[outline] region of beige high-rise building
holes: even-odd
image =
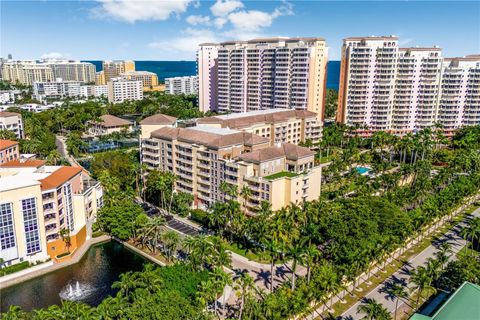
[[[201,118],[197,119],[197,124],[201,125],[239,130],[255,134],[267,138],[272,146],[278,143],[289,143],[296,144],[308,142],[314,144],[320,142],[322,130],[322,125],[318,118],[316,113],[305,110],[277,109],[271,109],[269,110],[253,111],[242,113],[232,113],[227,115],[223,115]]]
[[[281,108],[308,110],[316,113],[319,118],[323,118],[326,81],[326,68],[328,57],[325,40],[320,38],[266,38],[247,41],[235,41],[216,44],[200,44],[197,60],[199,76],[199,102],[201,111],[240,112]]]
[[[121,74],[132,71],[135,71],[135,65],[134,61],[122,60],[105,60],[107,61],[103,61],[103,71],[105,79],[105,83],[107,83],[113,78],[119,77]],[[99,84],[101,83],[96,83]]]
[[[432,127],[437,123],[443,126],[448,133],[462,126],[480,124],[480,91],[479,87],[480,55],[457,58],[444,58],[439,47],[424,47],[398,48],[398,38],[394,36],[383,36],[381,37],[354,37],[344,39],[340,77],[337,121],[352,126],[357,126],[359,132],[368,135],[376,131],[386,131],[399,135],[418,131],[428,127]]]
[[[23,139],[24,137],[24,129],[22,117],[20,113],[13,112],[9,112],[3,111],[5,112],[0,112],[0,129],[8,130],[13,132],[16,135],[17,139]]]
[[[176,175],[175,186],[176,191],[189,193],[194,196],[194,207],[209,208],[216,202],[228,199],[229,195],[224,192],[222,186],[226,184],[233,186],[239,191],[245,187],[252,191],[247,199],[238,198],[247,214],[254,214],[263,201],[270,203],[274,211],[291,204],[317,199],[320,193],[321,167],[314,164],[314,152],[306,148],[287,143],[270,146],[270,139],[248,132],[202,125],[189,128],[179,128],[162,124],[160,128],[150,132],[149,138],[141,139],[141,161],[151,170],[169,171]]]
[[[91,83],[95,82],[95,76],[96,70],[95,66],[91,63],[70,60],[68,61],[46,61],[45,64],[51,68],[56,79],[60,78],[65,81],[78,81],[84,83]]]
[[[55,166],[47,166],[44,161],[36,160],[25,161],[13,160],[0,165],[0,243],[1,247],[0,256],[8,266],[22,261],[42,261],[50,258],[56,262],[67,258],[57,257],[68,250],[74,253],[90,236],[91,232],[87,222],[95,218],[97,210],[103,206],[103,193],[99,183],[85,176],[81,169],[77,167]],[[68,249],[60,234],[61,229],[68,230],[71,241],[71,245]]]
[[[131,80],[135,80],[142,81],[143,87],[144,88],[150,89],[158,86],[159,82],[158,81],[158,77],[155,73],[146,71],[127,71],[129,72],[122,73],[120,76],[126,79]]]
[[[104,71],[100,71],[95,73],[95,84],[98,85],[106,85],[105,75]]]
[[[3,80],[9,81],[13,83],[17,82],[24,85],[33,85],[34,82],[49,82],[54,80],[54,75],[51,67],[45,64],[41,64],[34,61],[7,61],[2,64],[2,73]]]

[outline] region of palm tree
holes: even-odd
[[[246,272],[245,272],[240,275],[240,277],[235,281],[235,285],[234,289],[237,290],[237,295],[241,296],[240,297],[240,302],[239,319],[241,320],[243,316],[243,312],[245,304],[245,299],[247,295],[255,289],[254,281],[252,277]]]
[[[311,275],[311,269],[314,264],[317,260],[320,255],[320,252],[315,245],[309,245],[304,251],[302,255],[302,262],[306,264],[307,272],[307,283],[310,283]]]
[[[240,191],[240,196],[242,197],[243,201],[243,210],[246,211],[247,203],[249,200],[252,194],[252,192],[250,188],[246,185],[244,185]]]
[[[392,283],[387,289],[387,293],[392,296],[396,298],[395,306],[394,319],[395,320],[397,319],[397,313],[399,300],[408,298],[408,293],[406,290],[405,286],[399,283]]]
[[[48,154],[47,159],[49,163],[53,163],[53,165],[57,165],[57,162],[60,161],[61,157],[60,153],[55,149]]]
[[[164,233],[161,238],[164,245],[167,257],[167,260],[171,261],[173,254],[177,248],[179,244],[180,240],[180,237],[178,233],[174,231],[170,230]]]
[[[62,228],[59,232],[60,237],[61,237],[63,242],[65,243],[65,247],[67,248],[67,252],[70,253],[71,242],[70,231],[68,228]]]
[[[269,251],[271,260],[270,267],[270,292],[273,292],[274,285],[273,280],[273,271],[275,263],[276,262],[278,257],[278,253],[280,250],[280,246],[278,242],[274,240],[268,240],[265,244],[266,249]]]
[[[145,227],[146,229],[146,234],[149,238],[152,243],[153,241],[153,253],[155,253],[157,248],[158,242],[160,239],[161,232],[164,230],[164,227],[166,223],[166,220],[164,216],[156,216],[152,218],[151,218]]]
[[[468,226],[463,228],[461,232],[461,236],[465,238],[470,240],[470,244],[472,248],[472,255],[473,253],[473,249],[475,241],[478,241],[480,238],[480,219],[479,217],[475,217],[470,221]]]
[[[230,285],[232,284],[232,280],[230,276],[230,275],[223,271],[223,269],[219,267],[218,267],[213,270],[212,274],[215,280],[216,286],[218,291],[223,292],[225,287],[225,286]],[[226,297],[227,296],[223,295],[223,299],[222,306],[224,313],[225,311],[225,301]]]
[[[429,274],[429,273],[425,267],[421,266],[415,270],[413,271],[410,279],[414,285],[415,286],[411,289],[414,290],[418,290],[417,295],[417,297],[415,305],[417,308],[421,295],[424,290],[430,290],[436,293],[436,289],[432,286],[431,287],[432,280],[433,280]]]
[[[304,253],[304,247],[302,243],[298,243],[288,247],[288,253],[287,253],[292,260],[292,271],[291,286],[293,292],[295,290],[296,270],[297,264],[299,260],[301,260]]]
[[[131,290],[135,288],[137,284],[137,275],[130,271],[119,275],[120,279],[112,284],[112,288],[120,289],[118,293],[119,295],[127,298],[130,291]]]
[[[448,242],[442,242],[440,246],[439,251],[435,253],[436,258],[439,262],[440,263],[442,272],[444,271],[447,261],[448,262],[450,254],[452,253],[451,246]]]
[[[357,308],[357,312],[365,313],[367,315],[362,319],[373,320],[384,320],[391,319],[391,318],[388,311],[379,303],[374,299],[369,298],[365,298],[362,304]]]

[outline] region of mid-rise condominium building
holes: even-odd
[[[76,97],[81,96],[81,82],[77,81],[65,81],[59,77],[56,81],[48,82],[34,82],[33,87],[33,91],[35,99],[42,101],[46,98],[55,98],[72,97]]]
[[[326,81],[327,49],[325,40],[318,38],[267,38],[248,41],[235,41],[216,44],[201,44],[197,54],[199,85],[199,103],[201,111],[215,110],[221,112],[241,112],[279,108],[285,108],[307,110],[317,113],[319,117],[323,117],[324,100]]]
[[[33,85],[34,82],[46,82],[53,81],[55,77],[51,68],[51,67],[45,64],[38,63],[35,61],[5,61],[2,65],[2,75],[3,79],[12,83],[19,83],[23,85]]]
[[[95,66],[91,63],[72,60],[63,61],[51,60],[44,63],[51,68],[53,72],[55,78],[60,78],[66,81],[78,81],[84,83],[91,83],[95,82],[95,76],[96,70]]]
[[[23,139],[24,137],[24,130],[22,118],[21,114],[14,112],[9,112],[3,111],[5,112],[0,112],[0,130],[4,129],[7,130],[11,131],[15,134],[18,139]]]
[[[132,71],[135,71],[135,64],[133,61],[121,60],[105,60],[107,61],[103,61],[103,74],[105,83],[107,83],[113,79],[119,77],[121,74]],[[96,84],[100,84],[102,83],[98,83]]]
[[[0,165],[7,162],[15,160],[18,160],[20,157],[19,148],[19,144],[17,141],[7,140],[0,140]]]
[[[269,139],[271,145],[279,143],[289,143],[296,144],[308,142],[314,144],[320,141],[322,129],[321,123],[318,119],[316,113],[305,110],[277,109],[269,109],[271,110],[254,111],[200,118],[196,122],[201,125],[238,130],[252,133]]]
[[[122,78],[114,78],[107,83],[108,93],[108,101],[111,103],[120,103],[126,101],[143,100],[143,86],[142,81],[134,80],[129,80]]]
[[[82,85],[84,86],[80,86],[80,96],[83,97],[107,97],[108,95],[108,86],[106,85]]]
[[[198,94],[198,76],[185,76],[183,77],[179,77],[165,78],[165,92],[168,94],[180,94],[191,95]]]
[[[0,165],[0,256],[7,265],[13,264],[24,261],[42,261],[50,258],[55,261],[60,260],[59,255],[68,251],[73,252],[81,246],[90,236],[91,231],[87,222],[95,218],[97,210],[103,205],[102,189],[98,182],[88,178],[79,167],[47,166],[44,161],[36,160],[23,161],[15,160]],[[65,242],[60,234],[62,229],[68,230],[71,246],[67,248]]]
[[[141,159],[148,169],[172,172],[176,175],[175,189],[180,192],[186,192],[194,195],[194,207],[208,208],[216,202],[228,199],[229,195],[224,192],[222,185],[229,184],[240,190],[245,187],[251,190],[251,196],[246,199],[239,199],[248,214],[254,214],[263,201],[270,203],[274,211],[290,204],[317,199],[320,193],[321,168],[314,164],[314,151],[288,143],[278,143],[272,146],[271,139],[248,132],[206,125],[185,128],[175,127],[175,120],[160,114],[144,119],[141,123]]]
[[[158,77],[155,73],[146,71],[127,71],[129,72],[122,73],[120,76],[128,80],[135,80],[142,81],[142,84],[144,88],[150,89],[158,86]]]
[[[441,49],[437,47],[423,48],[398,48],[398,37],[392,36],[380,37],[354,37],[344,39],[340,77],[337,122],[359,127],[359,131],[369,134],[374,131],[386,131],[400,135],[416,131],[439,124],[450,131],[465,125],[479,123],[476,114],[480,108],[478,101],[480,94],[478,87],[478,73],[480,69],[480,55],[454,59],[446,59],[442,57]]]

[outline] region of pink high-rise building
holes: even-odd
[[[197,55],[199,83],[199,103],[201,111],[233,112],[234,113],[281,108],[315,111],[319,118],[323,118],[325,89],[326,83],[327,47],[324,39],[318,38],[265,38],[246,41],[234,41],[217,44],[201,44]]]

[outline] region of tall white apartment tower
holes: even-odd
[[[386,37],[361,37],[344,39],[341,65],[337,121],[352,126],[358,126],[360,133],[370,134],[375,131],[386,131],[399,135],[417,131],[439,124],[443,126],[448,135],[454,130],[466,125],[480,125],[480,55],[474,55],[458,58],[443,58],[439,47],[421,48],[398,48],[397,44],[398,38],[391,36]]]
[[[441,124],[448,133],[465,125],[480,125],[480,55],[465,56],[467,57],[445,59],[442,76],[441,89],[441,94],[439,102],[437,122]]]
[[[320,38],[267,38],[247,41],[235,41],[216,44],[206,44],[200,45],[198,60],[200,107],[202,111],[213,110],[221,112],[242,112],[280,108],[307,110],[317,113],[319,118],[323,117],[324,101],[326,78],[327,48],[324,40]],[[205,56],[209,49],[216,54],[210,54],[215,63],[205,63]],[[208,94],[216,91],[217,102],[203,98]]]
[[[342,50],[342,60],[340,74],[339,97],[339,110],[337,114],[337,121],[347,123],[354,126],[367,126],[373,130],[389,130],[391,126],[396,70],[398,51],[398,37],[391,36],[389,37],[355,37],[344,39]]]
[[[395,85],[391,126],[390,128],[393,133],[401,135],[414,131],[434,126],[436,119],[438,100],[440,88],[440,83],[441,71],[443,59],[441,55],[441,48],[401,48],[399,52]]]

